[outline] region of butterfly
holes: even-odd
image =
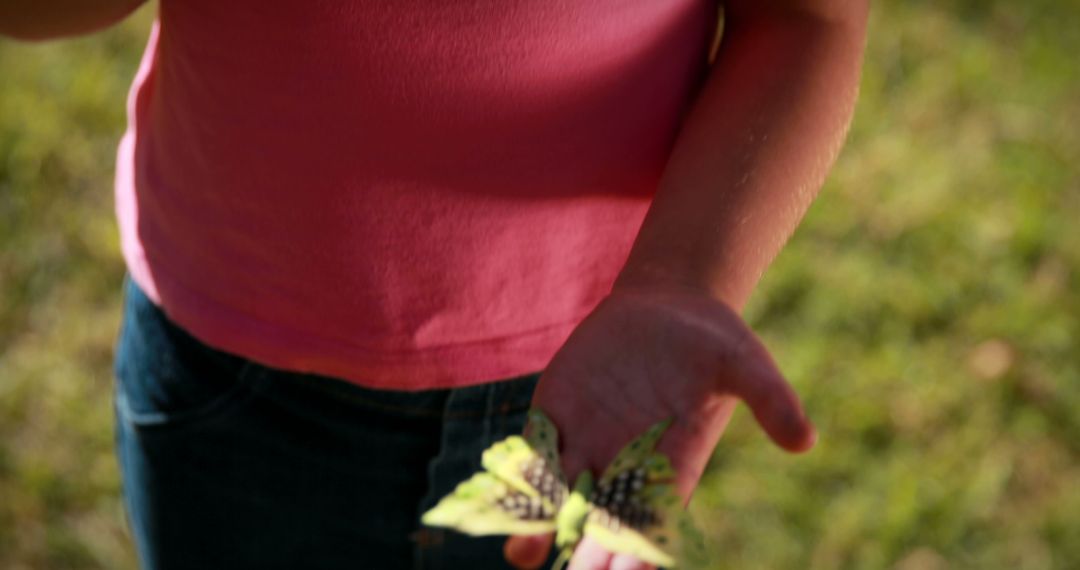
[[[681,500],[674,490],[674,471],[668,459],[654,448],[670,423],[668,419],[653,426],[621,450],[597,481],[587,469],[578,476],[572,490],[562,472],[558,454],[558,433],[553,423],[540,410],[529,411],[529,426],[525,436],[514,435],[496,443],[483,452],[481,462],[484,469],[463,482],[420,518],[425,525],[451,528],[473,536],[500,534],[529,535],[555,532],[555,546],[561,551],[553,568],[559,568],[566,563],[579,541],[586,535],[612,552],[629,554],[643,561],[662,567],[673,567],[676,563],[675,549],[679,541],[682,557],[700,558],[704,548],[699,533],[683,510]]]

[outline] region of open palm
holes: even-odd
[[[793,453],[808,450],[816,439],[812,425],[805,418],[798,399],[763,346],[739,316],[726,305],[703,294],[683,291],[621,290],[610,294],[576,329],[545,370],[534,396],[533,405],[545,411],[564,435],[560,458],[569,481],[585,468],[600,473],[624,444],[660,419],[674,419],[658,448],[671,459],[677,473],[676,489],[688,501],[739,398],[748,404],[760,425],[777,444]],[[586,538],[576,550],[569,569],[643,569],[649,566],[626,555],[613,555]],[[533,567],[544,561],[552,537],[513,537],[507,542],[507,558],[518,567]]]

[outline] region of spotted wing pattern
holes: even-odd
[[[675,566],[674,545],[678,532],[678,516],[680,501],[673,484],[674,472],[667,458],[655,450],[656,443],[667,427],[668,422],[661,422],[625,447],[614,460],[597,483],[590,498],[592,507],[585,523],[585,535],[592,538],[609,550],[628,554],[655,565],[668,567]]]
[[[659,481],[649,479],[645,468],[637,467],[632,470],[622,471],[610,481],[598,483],[590,499],[595,515],[594,520],[613,530],[619,530],[623,525],[639,531],[657,526],[662,521],[662,515],[654,501],[650,501],[658,492],[667,490],[658,485]],[[647,490],[644,486],[648,485],[656,485]]]
[[[566,486],[559,481],[543,460],[533,459],[524,463],[521,467],[519,476],[527,485],[530,492],[514,490],[498,501],[499,505],[505,510],[524,520],[554,519],[559,509],[565,500],[567,491]]]
[[[421,518],[426,525],[450,527],[470,535],[509,534],[537,534],[555,531],[555,517],[568,494],[568,487],[559,467],[557,448],[557,434],[549,421],[541,413],[537,419],[530,416],[529,437],[511,436],[494,444],[483,453],[481,460],[484,470],[462,483]]]
[[[559,463],[557,429],[539,410],[530,414],[526,436],[512,436],[490,446],[481,457],[484,470],[462,483],[422,517],[423,524],[453,528],[471,535],[509,534],[540,534],[555,531],[560,510],[569,499],[570,492]],[[587,495],[588,503],[583,532],[611,551],[630,554],[649,563],[666,567],[674,567],[676,542],[694,529],[681,508],[681,502],[673,487],[674,472],[667,458],[654,448],[670,422],[658,423],[622,450]]]
[[[525,432],[525,438],[528,443],[537,453],[544,462],[540,469],[550,474],[553,484],[561,483],[561,493],[565,496],[568,484],[561,469],[558,450],[558,431],[552,422],[544,413],[537,409],[532,409],[529,413],[527,426]]]
[[[425,525],[452,528],[469,535],[477,536],[501,534],[541,534],[555,531],[554,517],[543,518],[537,497],[530,496],[514,488],[491,473],[481,472],[460,484],[453,492],[442,499],[435,507],[424,514],[421,520]],[[536,512],[536,516],[529,515]]]

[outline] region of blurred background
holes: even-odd
[[[981,0],[912,1],[882,0],[874,3],[859,107],[846,149],[806,221],[767,275],[746,314],[798,388],[821,432],[818,447],[806,456],[787,456],[767,442],[743,409],[722,442],[693,506],[707,532],[715,568],[892,568],[900,570],[959,568],[1080,569],[1080,2]],[[147,6],[118,28],[86,38],[35,45],[0,41],[0,569],[133,569],[134,561],[119,499],[118,471],[112,451],[112,351],[118,328],[123,267],[111,208],[114,151],[124,126],[125,99],[156,7]]]

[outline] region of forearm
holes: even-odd
[[[82,34],[103,28],[120,20],[141,5],[146,0],[0,0],[0,35],[26,40],[42,40]]]
[[[855,8],[845,8],[838,17],[796,12],[751,13],[728,9],[724,37],[709,77],[684,122],[649,211],[615,289],[634,287],[696,289],[707,293],[737,309],[742,307],[763,272],[790,236],[817,193],[840,148],[854,109],[865,34],[865,4],[851,0]]]

